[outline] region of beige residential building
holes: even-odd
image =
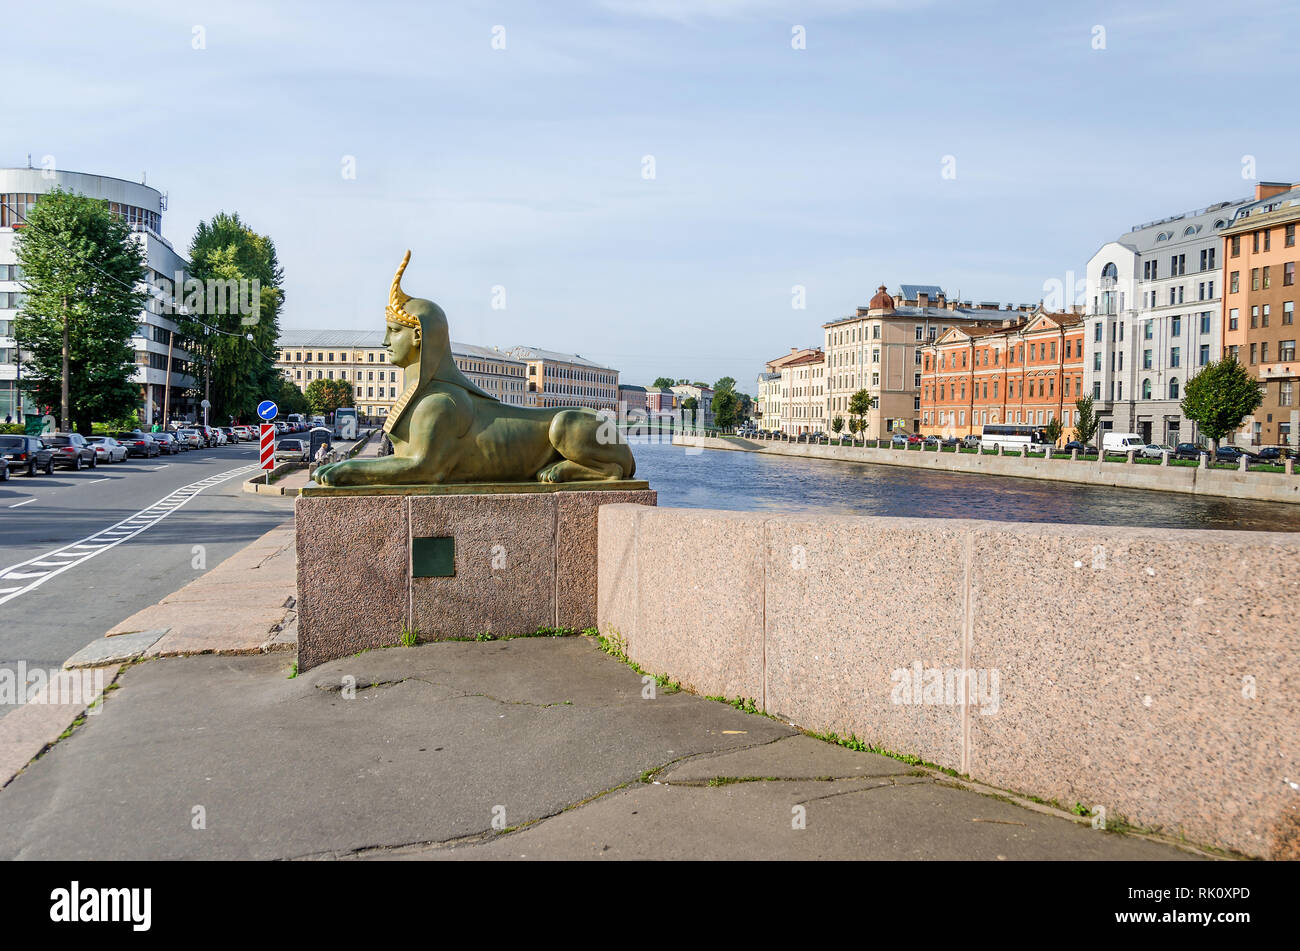
[[[826,365],[823,350],[814,350],[785,363],[780,367],[781,407],[781,431],[789,435],[796,435],[804,433],[827,432],[825,379]]]
[[[757,411],[756,422],[760,429],[776,432],[784,432],[783,424],[786,420],[783,411],[786,404],[783,395],[784,388],[789,384],[783,385],[782,368],[795,361],[820,352],[814,349],[792,347],[789,353],[769,361],[765,365],[765,372],[758,374],[756,403]]]
[[[864,388],[874,401],[865,432],[868,438],[883,438],[894,432],[919,432],[921,425],[922,348],[954,326],[1000,325],[1003,320],[1031,311],[1031,305],[1018,306],[950,301],[942,288],[934,285],[903,285],[891,295],[882,284],[866,308],[858,307],[853,315],[824,324],[826,431],[830,431],[829,423],[838,416],[848,422],[850,398]]]
[[[379,331],[285,330],[278,343],[277,365],[287,378],[305,392],[311,382],[318,379],[342,379],[352,384],[358,414],[368,421],[382,421],[405,388],[404,369],[390,364],[383,342],[384,333]]]
[[[368,421],[382,421],[405,389],[404,369],[390,364],[381,331],[287,330],[279,340],[277,365],[289,380],[305,392],[311,381],[319,379],[342,379],[352,384],[357,412]],[[527,366],[496,349],[451,342],[453,359],[463,374],[478,387],[505,403],[523,406],[536,406],[535,395],[528,392]]]
[[[532,347],[516,346],[504,352],[505,355],[523,363],[526,368],[526,393],[536,398],[538,407],[583,407],[616,411],[618,403],[619,372],[589,360],[580,355],[555,352]]]

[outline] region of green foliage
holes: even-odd
[[[399,643],[405,647],[412,647],[417,645],[419,641],[419,631],[406,626],[402,631],[399,637]]]
[[[716,394],[724,391],[734,391],[736,380],[729,376],[725,376],[716,381],[713,388]]]
[[[1230,356],[1208,364],[1198,373],[1186,382],[1181,408],[1186,415],[1197,423],[1202,431],[1217,447],[1218,441],[1238,428],[1246,417],[1255,411],[1262,403],[1263,395],[1259,382],[1251,376],[1241,364]]]
[[[695,411],[698,407],[698,400],[693,396],[685,398],[682,403],[682,409],[685,410]]]
[[[1093,399],[1089,394],[1078,398],[1075,403],[1075,438],[1086,445],[1090,445],[1096,435],[1099,426],[1099,422],[1095,412]]]
[[[839,434],[844,430],[845,424],[845,419],[841,416],[835,416],[831,422],[831,428],[834,433]]]
[[[668,377],[660,376],[655,379],[653,386],[663,389],[669,389],[677,382],[673,379]]]
[[[207,376],[212,421],[222,422],[231,417],[241,420],[256,420],[256,406],[261,400],[281,391],[282,373],[274,367],[279,333],[278,316],[284,300],[283,274],[272,239],[254,232],[235,214],[221,212],[209,222],[200,222],[189,247],[191,277],[201,282],[249,282],[258,281],[259,295],[253,303],[254,313],[240,314],[237,294],[207,296],[197,308],[187,292],[184,297],[191,314],[177,314],[181,345],[193,354],[196,389],[201,396]]]
[[[268,392],[268,398],[275,402],[281,416],[286,416],[294,413],[307,415],[310,411],[310,404],[304,392],[296,384],[280,375],[277,382]]]
[[[348,380],[316,379],[306,387],[305,398],[313,414],[328,416],[340,407],[350,407],[354,405],[353,386]]]
[[[56,408],[60,426],[71,426],[88,435],[93,421],[123,416],[133,411],[139,400],[139,388],[131,380],[136,364],[130,339],[147,296],[138,286],[144,275],[142,247],[131,239],[131,228],[102,201],[58,190],[45,194],[27,214],[27,225],[17,232],[16,255],[25,275],[26,295],[13,328],[29,361],[24,367],[22,388],[38,406]],[[65,328],[68,340],[68,403],[66,415],[61,411]]]
[[[1063,433],[1063,426],[1059,418],[1054,416],[1044,427],[1045,434],[1049,442],[1054,445],[1060,441]]]
[[[858,427],[851,430],[855,433],[866,432],[869,427],[868,415],[873,405],[873,400],[866,389],[860,389],[850,397],[848,410],[852,418],[858,422]]]
[[[729,388],[716,392],[711,402],[715,425],[724,429],[732,427],[738,420],[738,399],[735,391]]]

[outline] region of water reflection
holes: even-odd
[[[1168,493],[854,463],[782,457],[743,452],[708,450],[692,452],[663,443],[633,443],[638,478],[647,479],[659,494],[659,505],[756,511],[895,516],[980,518],[992,520],[1267,531],[1300,531],[1300,505],[1244,501]]]

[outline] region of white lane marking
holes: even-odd
[[[0,581],[35,579],[21,586],[0,588],[0,605],[34,589],[48,580],[102,552],[132,538],[156,524],[204,490],[256,468],[256,463],[227,471],[179,488],[154,504],[127,518],[85,538],[0,570]],[[71,558],[56,569],[35,573],[26,573],[16,570],[56,557]],[[159,513],[142,518],[142,514],[155,511],[157,507],[170,501],[176,502],[171,507]],[[121,530],[124,526],[127,530],[124,535]]]
[[[153,466],[151,471],[157,471],[164,468],[166,468],[171,464],[163,464],[161,465]]]
[[[108,481],[108,477],[103,477],[98,479],[90,480],[85,484],[89,485],[90,484],[94,484],[98,482]]]
[[[33,497],[20,502],[9,505],[8,507],[12,508],[27,504],[36,501],[36,497]]]

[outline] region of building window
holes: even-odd
[[[1210,312],[1203,312],[1200,316],[1200,333],[1207,334],[1211,332],[1211,316]]]
[[[1296,239],[1296,224],[1289,224],[1285,226],[1284,239],[1284,247],[1295,247]]]
[[[1279,388],[1279,406],[1289,406],[1293,405],[1293,385],[1291,381],[1281,381]]]
[[[1283,286],[1292,286],[1295,282],[1295,262],[1286,262],[1284,265]]]
[[[1257,329],[1258,327],[1259,308],[1258,305],[1252,305],[1251,310],[1251,329]]]
[[[1094,353],[1094,371],[1099,372],[1102,370],[1102,355],[1099,351]]]
[[[1250,343],[1250,364],[1255,365],[1257,362],[1257,343]]]
[[[1094,331],[1094,341],[1100,343],[1103,339],[1103,329],[1102,324],[1100,321],[1095,324]]]
[[[1294,301],[1287,301],[1283,303],[1283,311],[1282,324],[1289,325],[1293,324],[1294,314]]]
[[[1295,340],[1283,340],[1279,342],[1279,360],[1283,362],[1290,362],[1295,360]]]
[[[1270,278],[1271,267],[1265,265],[1262,269],[1262,289],[1269,289],[1271,285]]]
[[[1093,396],[1094,400],[1101,400],[1101,385],[1100,381],[1093,381]]]
[[[1180,347],[1172,347],[1170,351],[1170,367],[1180,367]]]
[[[1237,330],[1239,323],[1239,308],[1231,308],[1229,311],[1229,330]]]
[[[1154,321],[1150,319],[1144,320],[1144,339],[1149,340],[1153,339],[1153,327]]]
[[[1230,293],[1235,294],[1239,292],[1239,283],[1240,271],[1232,271],[1230,274]]]
[[[1175,400],[1179,398],[1179,382],[1175,377],[1169,381],[1169,397],[1171,400]]]

